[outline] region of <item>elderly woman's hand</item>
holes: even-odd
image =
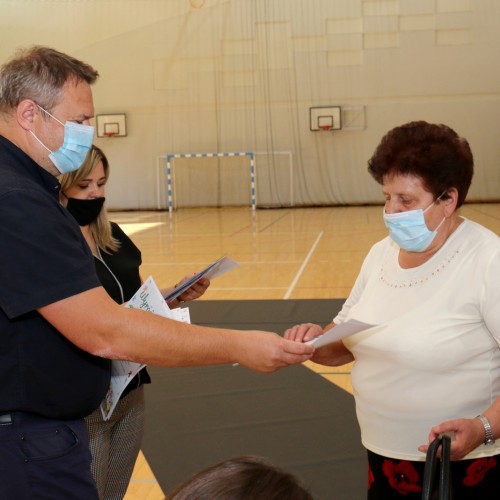
[[[441,434],[447,432],[454,432],[451,445],[450,456],[451,461],[457,461],[462,459],[469,453],[483,443],[485,438],[484,429],[483,425],[480,420],[476,418],[470,419],[463,418],[446,421],[432,428],[429,434],[429,444],[419,446],[419,451],[426,453],[430,443]]]
[[[311,340],[318,336],[323,334],[323,328],[317,324],[307,323],[303,323],[305,324],[296,325],[290,328],[285,331],[284,336],[286,339],[295,341],[300,342],[306,342]]]

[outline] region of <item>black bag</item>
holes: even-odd
[[[450,452],[451,444],[451,439],[449,435],[443,434],[434,440],[430,445],[427,451],[424,474],[422,500],[451,500]],[[437,452],[440,444],[442,445],[441,454],[441,466],[439,470],[439,477],[438,488],[435,487],[436,479],[436,475],[438,468],[438,463]]]

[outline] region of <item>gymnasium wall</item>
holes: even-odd
[[[366,161],[384,133],[397,124],[420,119],[448,124],[469,140],[476,158],[476,172],[469,198],[476,200],[498,200],[500,183],[500,145],[498,126],[500,112],[500,2],[493,0],[15,0],[0,2],[1,43],[0,63],[9,58],[17,47],[35,44],[49,45],[91,63],[102,75],[94,87],[96,114],[127,113],[127,137],[95,139],[110,158],[112,173],[107,189],[108,207],[119,209],[166,208],[166,154],[249,151],[256,152],[257,201],[260,206],[274,206],[369,203],[382,201],[381,189],[366,172]],[[172,163],[176,206],[250,205],[250,171],[246,158],[178,159]],[[343,129],[335,132],[310,132],[309,107],[337,105],[342,107]]]

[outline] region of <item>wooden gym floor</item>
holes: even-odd
[[[111,219],[119,224],[142,251],[143,261],[141,272],[143,279],[151,275],[160,287],[172,285],[185,276],[200,270],[224,254],[241,263],[240,267],[214,280],[202,300],[347,298],[364,258],[372,244],[386,236],[387,232],[382,220],[382,206],[373,206],[267,209],[259,209],[254,212],[249,208],[215,208],[181,209],[171,214],[167,212],[112,212]],[[163,500],[166,492],[162,492],[142,454],[140,453],[125,500]],[[462,215],[484,225],[500,235],[500,204],[466,204],[461,210]],[[307,362],[308,367],[333,383],[351,392],[349,365],[333,369]]]

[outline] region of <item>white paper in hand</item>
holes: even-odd
[[[330,329],[323,334],[306,343],[311,344],[318,348],[324,346],[365,330],[373,327],[377,325],[365,323],[354,319],[352,319],[335,326]]]

